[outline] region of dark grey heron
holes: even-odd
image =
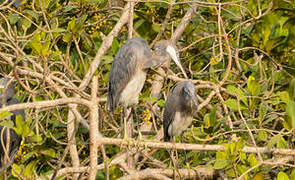
[[[181,135],[185,129],[186,130],[189,127],[193,119],[193,114],[197,108],[198,104],[198,103],[195,92],[195,87],[193,83],[189,81],[184,81],[182,82],[178,82],[175,86],[172,91],[169,95],[166,101],[164,112],[164,141],[170,141],[172,137]]]
[[[180,69],[186,78],[188,78],[178,59],[176,48],[170,42],[166,40],[162,40],[156,43],[154,47],[154,52],[152,53],[148,44],[146,40],[138,37],[129,39],[125,42],[116,55],[114,60],[112,64],[109,76],[108,91],[107,103],[106,105],[107,111],[111,112],[114,111],[118,104],[122,104],[124,108],[124,112],[127,107],[138,103],[138,97],[143,87],[145,80],[146,80],[147,70],[152,67],[158,66],[170,59],[170,56],[176,64]],[[126,130],[126,123],[124,119],[124,125]]]
[[[12,163],[21,143],[22,137],[17,134],[14,130],[4,126],[0,126],[0,169],[6,168]],[[19,102],[17,99],[13,98],[14,94],[14,84],[11,80],[10,78],[0,78],[0,109],[3,105],[8,106],[6,105],[18,104]],[[11,121],[15,124],[16,124],[16,118],[19,114],[21,116],[23,121],[25,121],[25,115],[24,110],[16,110],[11,112],[12,114],[10,117]]]

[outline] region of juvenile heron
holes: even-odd
[[[14,130],[4,126],[0,126],[0,169],[6,168],[12,163],[21,143],[22,137],[17,134]],[[14,83],[9,79],[11,78],[0,78],[0,109],[3,105],[8,106],[6,105],[18,104],[19,102],[17,99],[13,98],[14,94]],[[10,118],[14,125],[16,124],[16,116],[21,115],[23,121],[25,121],[25,115],[24,110],[16,110],[11,112],[12,114]],[[9,156],[6,156],[6,152],[7,154]]]
[[[190,125],[193,119],[193,114],[197,108],[198,104],[198,103],[195,92],[195,87],[193,83],[189,81],[184,81],[182,82],[178,82],[175,86],[172,91],[169,95],[166,101],[164,112],[164,141],[170,141],[172,137],[181,135],[183,131],[187,129]]]
[[[176,50],[170,42],[166,40],[162,40],[156,43],[154,47],[154,54],[152,54],[149,46],[148,45],[147,41],[139,37],[135,37],[130,39],[125,42],[116,55],[111,68],[109,76],[108,92],[107,103],[107,110],[111,112],[121,103],[125,107],[139,103],[138,102],[138,97],[143,87],[146,78],[147,70],[152,67],[160,65],[166,61],[171,57],[183,73],[186,78],[187,76],[180,63],[178,59]]]

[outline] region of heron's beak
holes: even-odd
[[[171,47],[173,46],[168,45],[166,49],[166,50],[169,54],[178,67],[179,67],[187,80],[188,77],[178,59],[175,48]]]

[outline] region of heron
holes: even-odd
[[[108,112],[113,112],[119,104],[122,104],[124,108],[124,113],[127,107],[137,104],[139,95],[144,85],[145,79],[146,81],[147,70],[153,67],[159,66],[171,58],[176,64],[180,69],[186,78],[188,78],[179,60],[178,59],[178,55],[175,47],[170,41],[166,40],[161,40],[156,43],[153,48],[154,52],[152,53],[147,41],[140,37],[136,37],[130,39],[126,41],[118,51],[116,55],[112,64],[109,76],[108,90],[108,94],[106,107]],[[124,125],[126,130],[126,123],[124,119]]]
[[[167,99],[165,104],[164,115],[164,121],[163,119],[164,127],[164,142],[171,141],[172,137],[178,136],[182,134],[190,125],[191,124],[193,119],[193,115],[198,106],[198,103],[195,92],[195,88],[194,84],[190,81],[183,81],[177,83],[169,95]]]
[[[3,126],[0,126],[0,169],[3,169],[9,167],[9,166],[13,161],[15,156],[19,149],[22,139],[22,137],[16,133],[13,129]],[[14,84],[10,78],[0,78],[0,108],[5,105],[6,106],[14,104],[18,104],[19,102],[17,99],[13,98],[14,94]],[[24,110],[16,110],[11,112],[12,114],[10,117],[11,121],[16,125],[16,117],[20,115],[23,121],[25,121],[25,114]]]

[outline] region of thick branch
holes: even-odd
[[[59,105],[63,105],[71,103],[84,105],[86,106],[90,106],[90,102],[84,99],[78,98],[60,98],[60,99],[45,101],[36,102],[30,103],[23,103],[6,106],[0,109],[0,113],[4,111],[11,111],[23,109],[33,108],[38,109],[42,108],[55,107]]]
[[[123,180],[142,179],[148,179],[150,178],[161,179],[166,176],[173,177],[174,173],[175,173],[173,169],[151,169],[150,168],[140,171],[137,172],[121,178],[118,180]],[[181,179],[208,179],[206,178],[212,179],[214,174],[214,170],[213,169],[197,168],[195,169],[178,169],[177,171],[177,175],[179,175]],[[165,179],[171,179],[169,178],[165,177],[167,178]]]
[[[137,141],[133,140],[127,141],[122,139],[114,138],[103,138],[98,140],[104,144],[110,144],[120,146],[126,146],[131,145],[144,148],[149,147],[157,148],[172,149],[186,150],[203,151],[226,151],[226,147],[222,145],[215,145],[199,144],[179,143],[162,142],[150,141]],[[269,149],[265,147],[253,147],[245,146],[242,150],[242,152],[249,153],[265,153],[272,154],[291,155],[295,156],[295,150],[291,149]]]
[[[98,76],[94,76],[92,80],[91,96],[92,102],[91,100],[92,105],[89,107],[90,111],[90,164],[89,179],[95,180],[96,176],[97,156],[98,151],[97,146],[98,148],[98,141],[96,140],[101,138],[96,135],[100,134],[98,132],[98,120],[99,116],[97,103],[96,103],[98,84]]]

